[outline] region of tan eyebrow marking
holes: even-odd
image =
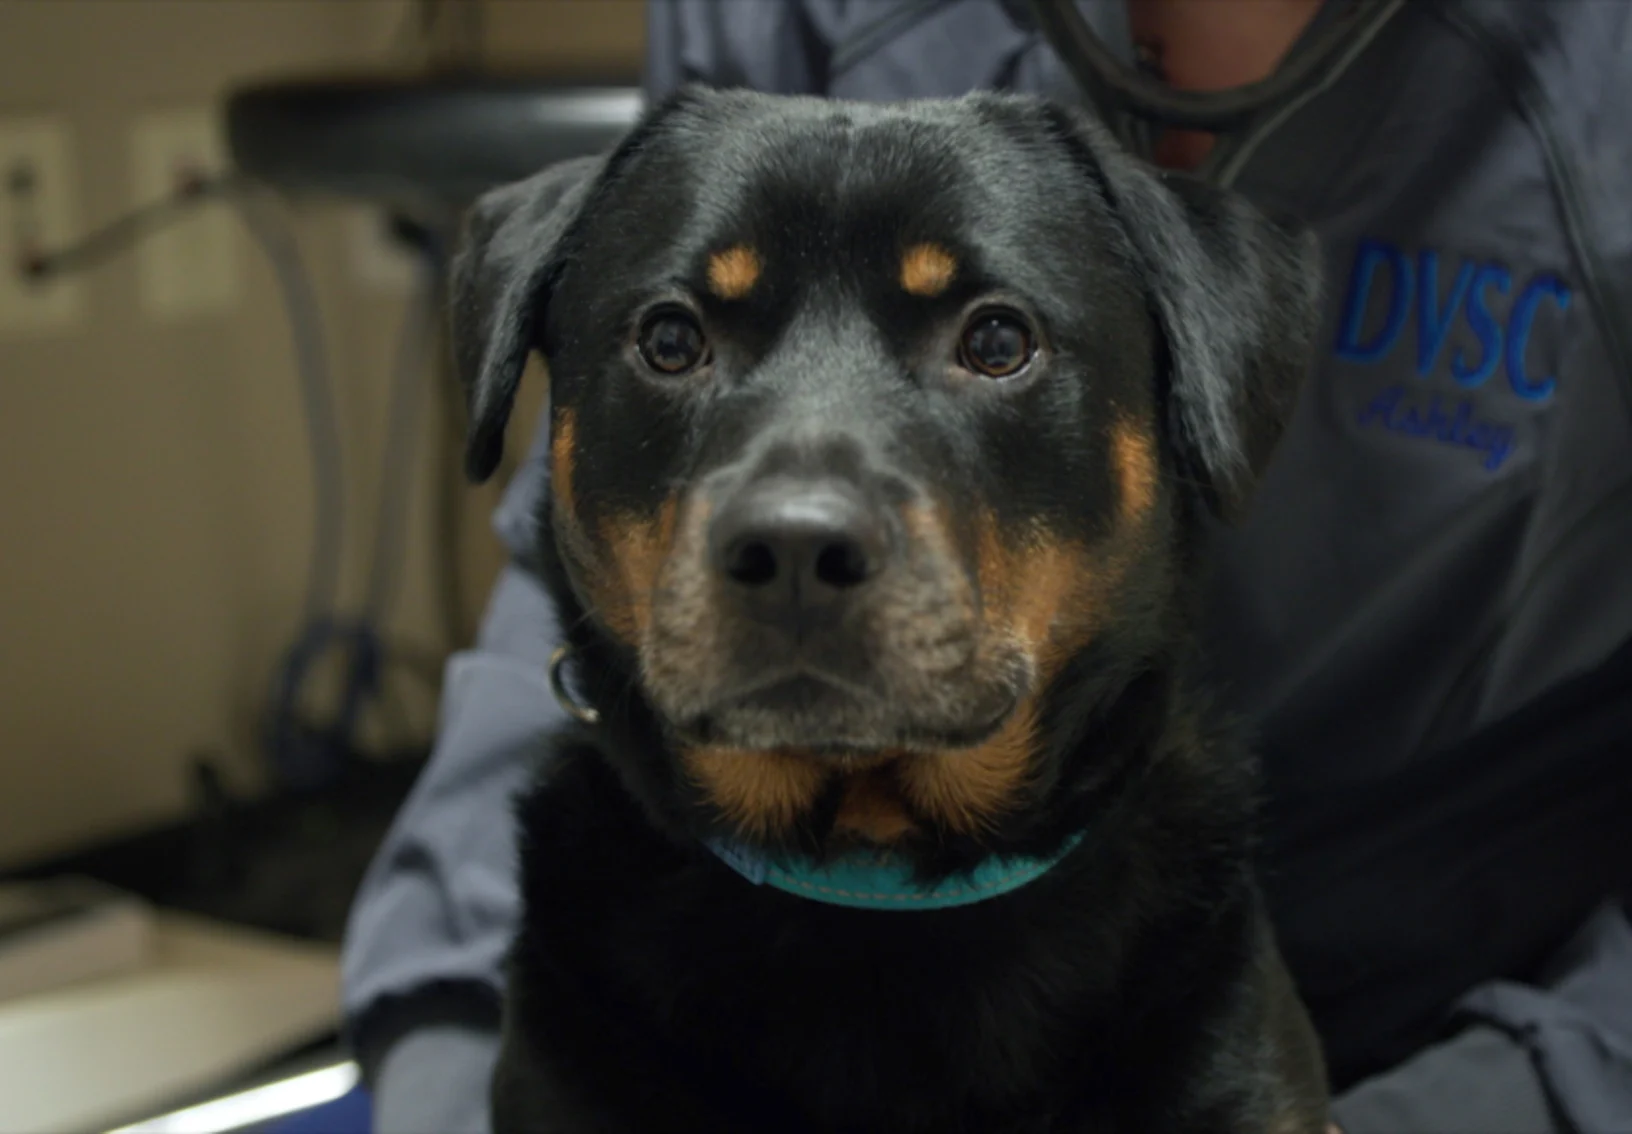
[[[727,300],[738,300],[747,296],[753,289],[761,274],[762,264],[756,252],[746,245],[736,245],[711,255],[708,265],[708,281],[710,289],[717,297]]]
[[[950,251],[939,245],[925,242],[910,246],[902,256],[899,279],[901,287],[910,294],[926,297],[937,296],[949,286],[957,272],[957,261]]]
[[[1119,480],[1121,513],[1126,521],[1134,521],[1148,513],[1156,504],[1158,492],[1158,463],[1151,438],[1130,421],[1122,420],[1113,425],[1111,434],[1112,458]]]

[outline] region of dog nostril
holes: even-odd
[[[775,554],[767,543],[760,541],[744,541],[733,550],[727,564],[727,572],[734,581],[747,586],[763,586],[772,582],[776,578],[778,567]]]
[[[754,486],[726,503],[713,515],[708,535],[710,565],[720,580],[733,587],[762,617],[779,618],[832,602],[848,602],[885,568],[890,551],[886,519],[875,512],[854,488],[822,482],[810,483],[774,479]]]
[[[830,587],[840,589],[856,586],[866,581],[869,574],[869,567],[865,552],[856,541],[844,540],[828,543],[818,554],[815,565],[816,579]]]

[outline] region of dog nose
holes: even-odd
[[[715,567],[754,616],[766,621],[798,623],[806,613],[830,611],[850,598],[883,570],[889,551],[889,531],[883,516],[849,485],[832,481],[804,482],[778,479],[749,486],[726,504],[713,518],[710,535]]]

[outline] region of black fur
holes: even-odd
[[[1194,682],[1187,606],[1205,512],[1238,516],[1292,409],[1316,324],[1318,271],[1312,238],[1226,195],[1145,169],[1080,113],[1009,95],[882,107],[689,90],[659,108],[609,157],[555,169],[480,202],[456,269],[454,333],[472,412],[469,471],[491,474],[526,353],[539,348],[549,363],[553,420],[573,423],[572,517],[546,504],[543,571],[577,652],[576,683],[603,720],[556,736],[543,779],[521,807],[524,924],[512,957],[504,1055],[493,1087],[496,1130],[945,1134],[1019,1132],[1321,1132],[1325,1083],[1315,1042],[1277,956],[1251,873],[1255,763]],[[974,832],[926,815],[901,847],[926,879],[953,875],[992,853],[1049,854],[1079,831],[1087,838],[1058,868],[1018,892],[961,910],[901,913],[844,910],[749,886],[702,847],[708,835],[748,837],[685,772],[680,750],[778,726],[717,709],[739,670],[775,662],[759,631],[720,605],[678,537],[652,599],[655,630],[631,641],[604,610],[612,552],[599,535],[675,501],[720,500],[772,467],[851,478],[886,510],[933,501],[951,514],[947,547],[917,555],[866,612],[886,633],[825,629],[887,697],[790,710],[786,735],[871,750],[954,750],[998,729],[970,708],[986,690],[1037,707],[1026,782],[1011,807]],[[905,625],[951,642],[984,626],[980,594],[967,617],[938,613],[977,571],[979,514],[1021,559],[1048,542],[1120,550],[1086,634],[1061,666],[972,659],[939,677],[900,642]],[[947,347],[972,304],[993,295],[1031,314],[1047,346],[1021,381],[983,386],[949,368]],[[645,310],[677,294],[697,310],[717,353],[705,377],[663,381],[644,371],[628,343]],[[1109,433],[1115,421],[1149,426],[1159,467],[1150,510],[1131,537]],[[953,249],[959,274],[944,296],[908,297],[895,282],[895,255],[918,240]],[[833,854],[837,786],[786,829],[757,837],[769,854]],[[706,256],[733,243],[755,248],[764,267],[749,296],[727,302],[706,295]],[[708,671],[664,682],[665,648]],[[663,624],[681,603],[702,603],[708,618]]]

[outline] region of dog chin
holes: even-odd
[[[675,730],[686,742],[753,751],[786,751],[839,760],[917,751],[932,752],[977,746],[999,730],[1015,710],[1019,698],[1010,694],[982,699],[982,704],[965,703],[956,714],[938,720],[901,712],[901,707],[882,699],[863,699],[810,682],[790,682],[744,697],[734,698],[675,721]]]

